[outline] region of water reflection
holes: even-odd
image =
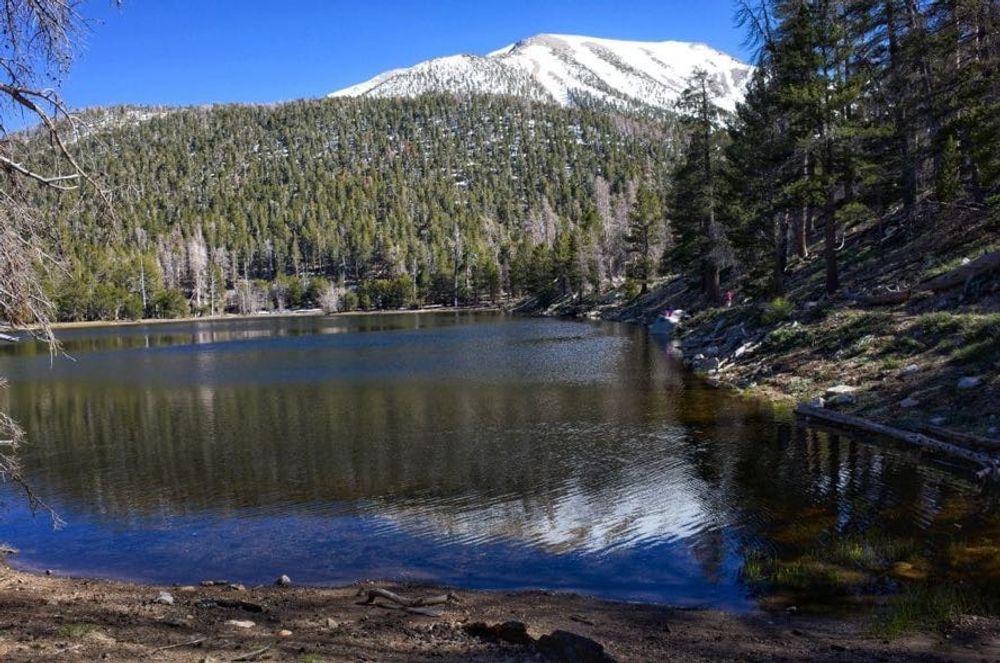
[[[362,577],[414,577],[476,587],[545,587],[586,591],[619,598],[748,607],[750,589],[740,572],[749,551],[789,557],[840,537],[876,528],[897,537],[932,542],[940,532],[984,533],[997,524],[996,500],[957,474],[915,463],[906,453],[795,427],[763,405],[740,401],[685,377],[668,351],[638,330],[613,325],[517,319],[487,314],[406,315],[276,319],[72,331],[62,340],[76,361],[56,360],[27,343],[0,357],[0,373],[12,376],[12,386],[1,396],[33,440],[24,457],[30,480],[70,523],[58,533],[11,501],[1,536],[22,549],[21,563],[78,572],[184,582],[219,576],[255,583],[287,571],[303,582],[347,582]]]

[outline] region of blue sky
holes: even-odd
[[[88,0],[83,12],[91,25],[79,58],[63,83],[63,97],[74,107],[123,103],[176,105],[218,102],[267,102],[317,96],[366,79],[386,69],[410,65],[427,58],[463,52],[485,53],[524,37],[546,31],[628,39],[701,41],[745,59],[741,33],[733,24],[733,0],[285,0],[126,0],[120,9],[109,0]]]

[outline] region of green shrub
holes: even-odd
[[[771,324],[782,321],[788,320],[794,310],[794,304],[785,298],[781,297],[777,297],[765,305],[761,320],[766,324]]]

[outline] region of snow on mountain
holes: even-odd
[[[687,79],[695,69],[702,68],[711,74],[715,83],[718,106],[731,111],[742,97],[752,67],[704,44],[673,41],[647,42],[617,40],[568,35],[545,34],[531,37],[483,56],[457,55],[428,60],[411,67],[385,72],[367,81],[332,93],[331,97],[348,96],[409,97],[431,92],[460,94],[471,93],[512,95],[569,106],[587,105],[596,102],[621,107],[670,109],[684,88]]]

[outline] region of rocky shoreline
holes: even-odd
[[[790,610],[741,614],[611,602],[575,595],[544,592],[484,592],[415,585],[390,584],[379,586],[407,598],[443,595],[450,598],[430,609],[411,611],[381,597],[366,603],[367,584],[331,588],[298,586],[288,577],[271,586],[247,587],[222,581],[169,587],[28,573],[5,566],[0,567],[0,659],[7,661],[130,661],[134,660],[193,661],[486,661],[548,660],[552,661],[861,660],[983,660],[1000,658],[1000,621],[993,618],[964,617],[941,631],[913,633],[889,642],[873,633],[867,620],[854,616],[810,616]]]

